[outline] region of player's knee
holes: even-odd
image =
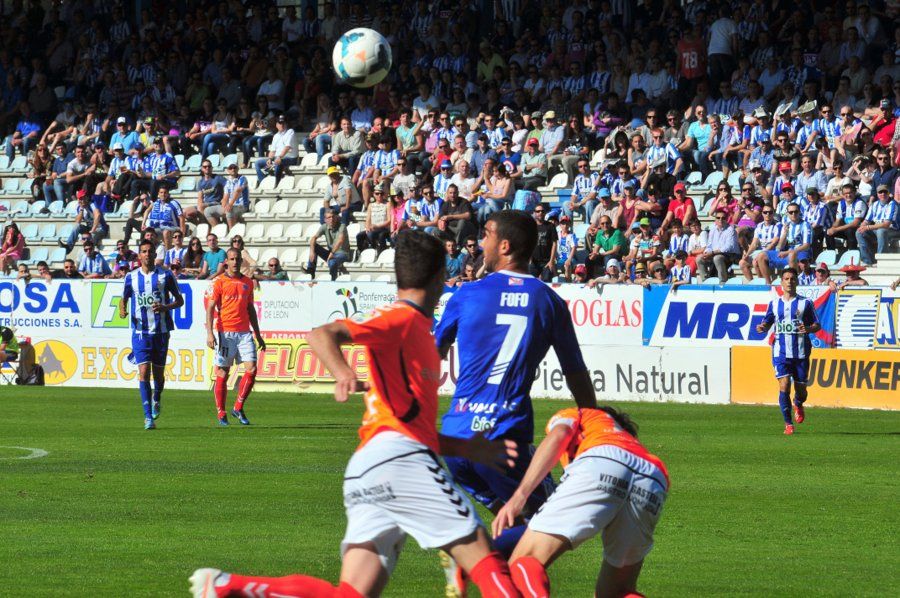
[[[254,362],[250,362],[252,363],[246,364],[244,370],[245,370],[245,374],[251,376],[255,376],[257,372],[256,364]]]

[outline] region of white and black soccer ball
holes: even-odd
[[[355,28],[344,33],[335,44],[333,51],[333,68],[339,80],[344,83],[361,88],[370,87],[382,81],[389,71],[392,64],[392,55],[390,45],[386,39],[378,32],[367,28]]]

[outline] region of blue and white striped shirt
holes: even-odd
[[[668,251],[670,255],[674,254],[678,251],[683,251],[687,252],[690,241],[690,236],[684,233],[679,236],[674,234],[670,237]]]
[[[799,333],[797,329],[801,321],[807,328],[818,321],[815,312],[812,302],[808,299],[799,297],[786,301],[782,296],[777,299],[770,301],[764,320],[767,324],[774,326],[773,358],[809,359],[811,353],[812,345],[808,335]]]
[[[131,327],[133,334],[139,335],[148,334],[168,334],[174,328],[171,311],[154,313],[151,306],[155,303],[170,303],[177,291],[177,284],[172,273],[160,267],[154,267],[151,272],[145,273],[142,268],[135,269],[126,274],[123,300],[130,301]]]
[[[374,156],[374,162],[376,169],[380,170],[383,175],[392,171],[396,165],[400,155],[398,150],[394,149],[389,151],[377,150]]]
[[[815,286],[815,271],[808,273],[801,271],[798,276],[798,286]]]
[[[445,197],[446,191],[449,186],[451,181],[451,177],[444,176],[443,172],[440,172],[434,179],[433,184],[433,188],[436,196],[442,199]]]
[[[671,268],[670,273],[672,282],[679,281],[683,281],[689,283],[691,282],[691,269],[689,265],[686,264],[680,267],[676,265]]]
[[[95,252],[93,257],[89,257],[86,253],[81,258],[78,267],[78,271],[85,274],[93,274],[110,275],[112,272],[108,263],[99,252]]]
[[[586,196],[595,191],[595,189],[599,181],[599,174],[595,172],[591,172],[587,175],[580,174],[575,177],[572,189],[572,199],[575,201],[582,201]]]
[[[652,145],[647,149],[644,158],[651,164],[659,158],[665,156],[666,160],[666,169],[668,174],[674,174],[675,167],[677,160],[682,157],[679,151],[672,143],[667,143],[662,146]]]
[[[865,202],[858,196],[850,202],[842,198],[837,207],[836,219],[842,220],[845,224],[853,222],[856,218],[863,218],[867,215],[868,208]]]
[[[799,246],[810,243],[812,236],[812,231],[810,225],[804,221],[798,223],[790,222],[786,223],[787,229],[785,249],[792,249]]]
[[[835,139],[842,134],[841,127],[841,121],[836,118],[829,120],[823,117],[817,121],[819,133],[824,136],[828,143],[830,149],[835,149]]]
[[[830,226],[831,222],[831,216],[826,204],[820,202],[815,204],[809,202],[804,211],[803,218],[812,228]]]
[[[182,206],[175,200],[163,201],[158,199],[152,204],[150,213],[147,223],[149,227],[156,228],[171,228],[180,226],[180,219],[183,213]]]
[[[164,266],[169,267],[176,261],[183,263],[184,259],[184,255],[186,254],[188,247],[182,246],[181,248],[173,247],[167,250],[165,254],[164,261]]]
[[[249,207],[249,186],[246,177],[241,175],[236,178],[230,177],[226,178],[224,189],[224,196],[229,199],[239,187],[242,189],[241,194],[235,202],[234,206],[240,206]]]
[[[761,221],[756,227],[754,231],[754,237],[759,240],[759,248],[764,249],[774,240],[780,238],[782,230],[782,224],[777,222],[770,224]]]
[[[895,230],[900,229],[900,223],[898,223],[898,204],[891,200],[886,203],[878,201],[871,205],[866,215],[865,220],[876,224],[884,222],[891,222],[891,228]]]
[[[595,71],[588,76],[588,89],[597,89],[601,96],[607,94],[609,89],[611,74],[607,71]]]

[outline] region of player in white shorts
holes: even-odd
[[[595,409],[564,409],[551,418],[547,426],[547,436],[538,448],[520,485],[494,519],[493,530],[495,536],[514,524],[533,488],[561,461],[566,469],[559,486],[529,523],[510,560],[510,570],[517,589],[527,598],[545,598],[551,594],[546,568],[562,554],[598,534],[602,534],[604,554],[595,590],[595,598],[639,596],[636,587],[643,560],[653,547],[653,534],[669,489],[668,473],[661,460],[647,451],[636,438],[636,427],[627,416],[607,407]]]
[[[335,400],[345,403],[350,394],[364,390],[365,412],[359,432],[361,443],[346,467],[343,488],[348,525],[341,546],[342,568],[338,587],[322,579],[300,575],[273,578],[230,574],[213,569],[198,569],[191,578],[191,589],[195,597],[252,596],[256,597],[301,596],[352,598],[379,596],[384,590],[408,534],[424,548],[445,549],[466,570],[485,598],[512,598],[520,595],[511,581],[507,564],[490,546],[490,540],[473,507],[437,459],[437,453],[468,458],[490,466],[500,462],[513,466],[514,442],[491,442],[481,435],[465,440],[439,436],[436,426],[441,363],[431,331],[434,310],[444,289],[446,253],[437,238],[420,231],[401,231],[396,244],[395,267],[398,284],[398,300],[362,323],[346,319],[314,329],[306,338],[310,346],[335,379]],[[350,343],[366,346],[370,379],[364,385],[344,357],[340,345]]]

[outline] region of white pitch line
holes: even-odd
[[[39,448],[35,448],[15,446],[0,446],[0,449],[8,449],[28,451],[28,455],[17,457],[0,457],[0,460],[22,460],[42,458],[48,455],[48,451]]]

